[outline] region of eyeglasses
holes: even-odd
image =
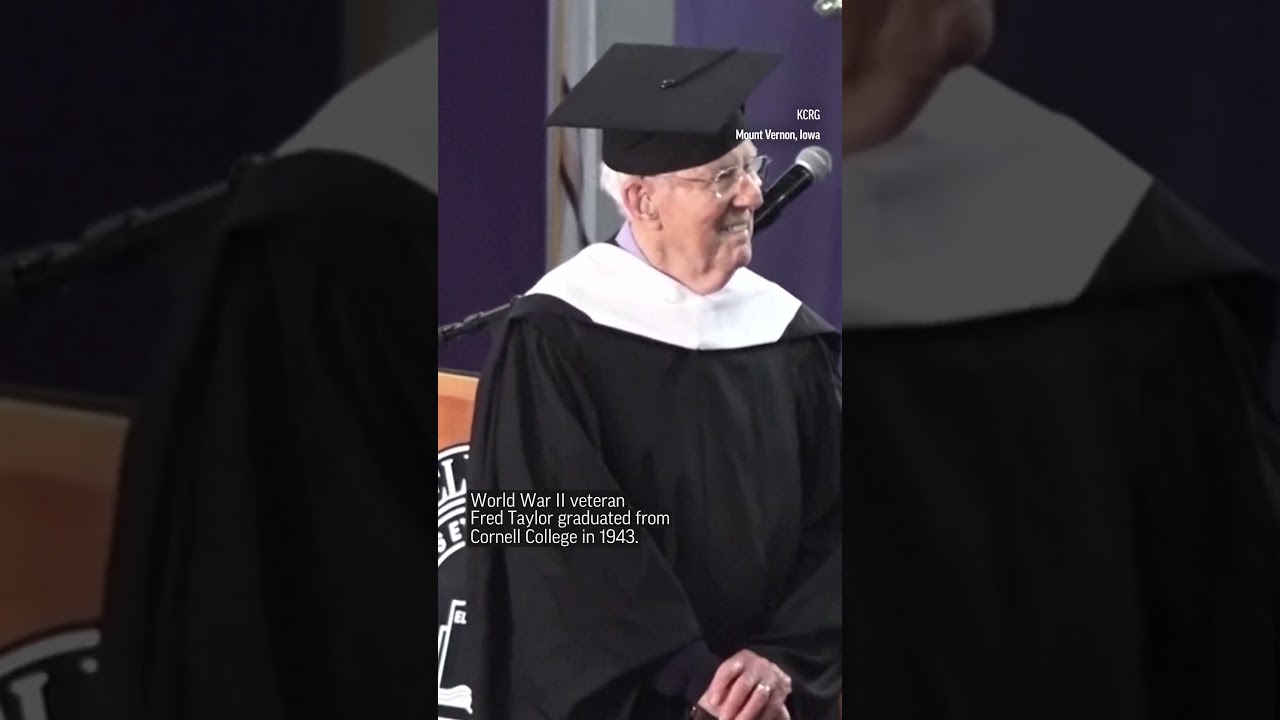
[[[739,186],[740,181],[745,177],[758,184],[763,184],[767,177],[770,160],[768,156],[760,155],[752,158],[741,165],[730,167],[721,171],[711,178],[697,178],[674,175],[668,176],[675,179],[707,185],[718,199],[722,200],[734,194]]]

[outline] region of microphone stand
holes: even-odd
[[[110,216],[91,225],[77,241],[55,242],[24,249],[0,258],[0,316],[15,314],[27,307],[36,296],[63,288],[83,273],[128,262],[153,249],[155,243],[172,234],[175,226],[201,227],[194,221],[217,209],[217,200],[224,198],[247,169],[261,160],[254,155],[240,161],[233,169],[230,181],[216,183],[149,210],[135,208]]]
[[[509,302],[500,306],[473,314],[458,322],[444,325],[438,328],[438,351],[451,341],[464,336],[476,333],[503,319],[513,306],[523,296],[517,295]]]

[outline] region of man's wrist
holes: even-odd
[[[698,640],[673,653],[659,669],[653,680],[653,686],[656,691],[668,697],[681,698],[695,706],[709,686],[722,660],[711,651],[704,641]]]

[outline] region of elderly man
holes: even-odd
[[[706,713],[724,720],[831,717],[841,674],[841,574],[840,394],[835,363],[838,335],[795,297],[750,271],[753,210],[761,205],[763,159],[739,137],[744,99],[775,65],[777,57],[735,50],[614,45],[547,120],[549,125],[603,128],[603,160],[619,177],[618,194],[627,222],[612,242],[593,245],[545,276],[514,306],[482,378],[473,433],[471,552],[478,605],[469,615],[487,619],[485,687],[475,692],[477,717],[517,720],[658,720]],[[538,521],[562,533],[559,545],[514,526],[516,544],[481,536],[475,491],[539,494],[562,519],[575,492],[624,498],[631,517],[611,527]]]
[[[980,57],[990,40],[993,16],[987,3],[964,0],[904,0],[891,3],[852,3],[846,18],[844,228],[844,327],[853,351],[844,359],[852,387],[848,475],[854,498],[851,619],[854,668],[844,697],[851,717],[952,719],[1275,718],[1280,707],[1280,666],[1277,661],[1276,437],[1259,378],[1270,337],[1273,286],[1268,274],[1152,178],[1067,118],[1045,109],[964,64]]]

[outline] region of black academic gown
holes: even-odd
[[[1147,189],[1073,299],[978,317],[845,327],[848,443],[845,470],[852,496],[849,621],[853,663],[843,702],[849,718],[953,720],[1210,720],[1271,720],[1280,715],[1278,538],[1277,434],[1259,371],[1271,346],[1273,277],[1156,182]],[[1070,172],[1068,162],[1049,172]]]
[[[301,718],[421,718],[431,716],[425,681],[434,669],[426,653],[435,580],[429,568],[428,477],[434,461],[430,441],[435,405],[429,332],[437,196],[391,171],[347,154],[312,152],[281,159],[249,172],[219,229],[193,246],[176,274],[177,297],[171,338],[162,350],[127,441],[107,587],[98,689],[103,720],[293,720]]]
[[[654,720],[687,717],[690,703],[656,694],[650,683],[666,657],[699,639],[722,659],[746,647],[777,663],[794,677],[793,719],[830,718],[841,680],[842,492],[838,475],[840,419],[834,331],[803,305],[773,326],[769,341],[728,339],[720,349],[699,350],[666,341],[680,315],[622,331],[593,305],[601,294],[634,292],[641,324],[651,307],[664,312],[660,286],[651,297],[638,286],[615,285],[614,269],[583,268],[583,255],[607,256],[639,273],[659,274],[614,245],[593,246],[551,274],[580,276],[587,293],[533,292],[518,302],[507,320],[481,381],[473,434],[469,490],[621,493],[637,510],[671,514],[670,525],[637,529],[636,542],[593,547],[468,547],[474,601],[470,619],[485,618],[483,666],[474,717],[513,720]]]

